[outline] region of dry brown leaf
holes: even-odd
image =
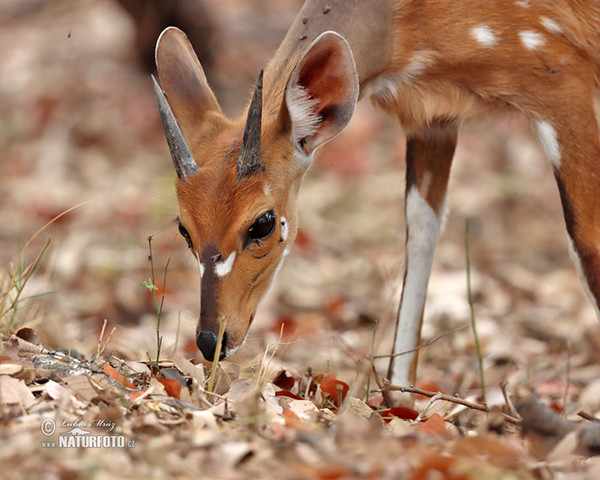
[[[35,403],[35,398],[23,380],[14,378],[6,375],[0,375],[0,404],[7,405],[21,405],[26,408]]]

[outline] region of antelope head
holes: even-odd
[[[225,326],[219,359],[229,357],[243,344],[257,308],[277,273],[297,233],[296,198],[300,184],[316,150],[339,133],[351,118],[358,95],[358,79],[351,51],[345,40],[336,33],[326,32],[316,39],[294,64],[279,69],[287,73],[283,77],[266,72],[264,85],[261,71],[245,117],[235,122],[225,117],[208,85],[202,68],[185,34],[172,26],[162,33],[157,43],[156,58],[161,87],[153,80],[161,119],[177,175],[176,188],[179,207],[179,231],[197,262],[201,278],[200,313],[196,333],[196,342],[205,359],[212,361],[217,350],[217,336],[222,322]]]

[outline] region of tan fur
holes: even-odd
[[[307,0],[264,73],[262,141],[264,172],[236,181],[236,167],[246,115],[233,122],[224,117],[183,34],[171,28],[163,34],[157,48],[157,61],[162,86],[201,171],[176,183],[182,225],[188,230],[198,258],[207,244],[223,258],[236,251],[232,271],[218,280],[214,315],[202,317],[198,328],[214,330],[219,319],[227,321],[228,349],[235,349],[244,339],[256,309],[297,232],[295,197],[314,150],[344,127],[356,101],[353,75],[357,75],[361,95],[398,118],[408,135],[412,153],[407,187],[415,186],[440,219],[458,127],[462,122],[510,110],[520,111],[534,122],[546,122],[560,149],[560,158],[554,159],[568,229],[593,298],[600,300],[600,209],[596,208],[600,192],[600,142],[593,100],[600,82],[600,0]],[[279,223],[274,234],[263,242],[244,249],[242,239],[253,222],[269,208],[288,221],[289,235],[282,241]],[[287,83],[296,77],[311,84],[311,97],[297,94],[302,90],[291,90],[286,100]],[[331,35],[321,41],[322,32],[335,31],[347,40],[354,58],[346,52],[345,42]],[[320,41],[311,57],[305,61],[306,50],[318,37]],[[289,102],[298,102],[290,120]],[[334,111],[331,119],[322,115]]]

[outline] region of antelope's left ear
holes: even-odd
[[[297,63],[286,86],[285,99],[291,129],[292,141],[309,157],[318,148],[339,134],[347,124],[352,116],[358,98],[359,88],[358,76],[352,52],[346,40],[340,35],[330,30],[320,35],[309,47]]]

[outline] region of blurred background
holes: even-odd
[[[151,276],[147,238],[151,235],[156,283],[162,288],[163,269],[169,257],[162,332],[165,357],[179,351],[199,361],[193,337],[199,305],[197,269],[172,221],[178,214],[173,184],[175,176],[157,113],[149,76],[153,69],[153,48],[161,29],[172,24],[184,29],[192,41],[224,111],[233,117],[241,113],[256,75],[272,55],[303,2],[297,0],[1,0],[0,5],[0,267],[5,275],[35,260],[49,236],[52,240],[14,313],[3,319],[5,333],[25,324],[36,329],[48,347],[94,353],[104,319],[117,329],[109,348],[122,358],[144,359],[155,350],[156,315],[152,298],[140,284]],[[599,329],[569,258],[560,202],[550,167],[523,118],[515,115],[462,129],[449,192],[450,211],[437,254],[428,297],[424,335],[426,340],[469,322],[465,267],[465,223],[469,220],[475,310],[488,368],[502,367],[501,377],[522,381],[527,374],[549,384],[563,374],[568,361],[574,367],[598,363]],[[276,343],[285,324],[278,360],[300,370],[313,367],[352,371],[371,350],[371,338],[376,324],[375,352],[389,353],[404,261],[404,136],[395,122],[363,101],[346,131],[322,150],[306,179],[299,198],[300,235],[280,275],[258,314],[246,347],[232,361],[251,365],[268,344]],[[444,338],[422,353],[423,377],[447,388],[469,387],[477,381],[472,336],[466,329]],[[42,231],[36,233],[59,214],[74,208]],[[572,369],[582,382],[591,372]]]

